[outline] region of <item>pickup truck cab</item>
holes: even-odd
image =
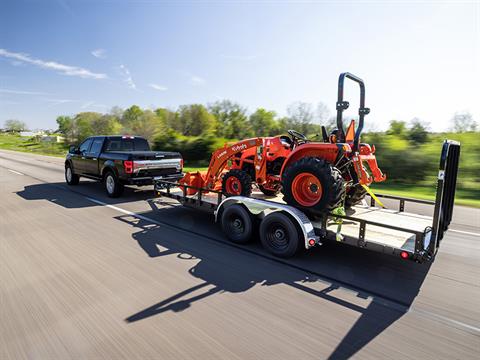
[[[121,195],[125,185],[152,185],[154,179],[161,179],[175,181],[183,177],[183,160],[179,152],[171,152],[151,151],[147,140],[141,137],[133,136],[94,136],[88,138],[77,147],[72,145],[66,157],[65,166],[65,178],[68,185],[78,185],[80,177],[103,181],[108,196],[117,197]]]

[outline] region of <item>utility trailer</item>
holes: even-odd
[[[220,192],[198,187],[196,195],[187,195],[187,190],[190,186],[160,179],[153,181],[156,194],[179,201],[184,206],[212,213],[220,224],[227,238],[235,243],[242,244],[249,242],[257,231],[264,248],[275,256],[284,257],[292,257],[300,248],[309,249],[328,241],[340,242],[356,247],[391,255],[418,262],[432,261],[447,230],[452,218],[460,150],[460,143],[446,139],[442,148],[437,182],[436,201],[431,201],[379,194],[375,197],[391,199],[398,201],[398,209],[393,210],[377,207],[375,198],[371,197],[370,204],[351,207],[345,216],[330,214],[308,214],[296,208],[283,203],[280,198],[266,199],[263,195],[254,193],[251,197],[237,196],[226,197]],[[425,204],[433,206],[433,216],[427,216],[406,212],[404,207],[407,202]]]

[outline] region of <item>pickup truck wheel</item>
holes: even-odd
[[[124,189],[124,185],[120,183],[117,177],[112,171],[108,171],[105,175],[104,180],[105,188],[108,196],[113,198],[118,197],[122,194]]]
[[[274,255],[279,257],[286,258],[292,257],[294,255],[299,251],[301,243],[299,230],[292,220],[286,215],[280,212],[273,212],[265,217],[261,222],[259,232],[262,245],[265,249]]]
[[[70,164],[67,164],[65,167],[65,175],[66,183],[69,185],[77,185],[79,182],[79,176],[75,174]]]
[[[230,241],[239,244],[244,244],[250,241],[252,236],[253,226],[253,222],[250,213],[246,210],[244,206],[237,204],[227,207],[223,212],[221,218],[221,225],[223,231]]]

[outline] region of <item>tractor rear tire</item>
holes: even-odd
[[[235,169],[229,171],[223,176],[222,183],[222,193],[227,196],[244,196],[249,197],[252,192],[252,180],[249,174],[244,171]]]
[[[345,192],[344,181],[339,170],[323,159],[311,157],[306,157],[294,163],[287,168],[282,175],[282,192],[284,195],[284,201],[293,206],[309,212],[328,212],[340,206],[344,200]]]
[[[367,194],[367,191],[359,184],[358,184],[349,188],[346,193],[345,204],[345,209],[350,208],[355,205],[360,204]]]

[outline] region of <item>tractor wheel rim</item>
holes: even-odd
[[[304,172],[297,175],[294,179],[291,186],[294,199],[301,205],[307,207],[313,206],[319,202],[322,197],[323,191],[322,185],[319,180],[316,176],[308,172]]]
[[[242,186],[240,181],[238,178],[234,177],[229,177],[226,182],[226,192],[229,194],[236,195],[240,195],[242,190]]]
[[[67,181],[71,182],[72,178],[72,172],[70,167],[68,166],[66,170],[66,173]]]

